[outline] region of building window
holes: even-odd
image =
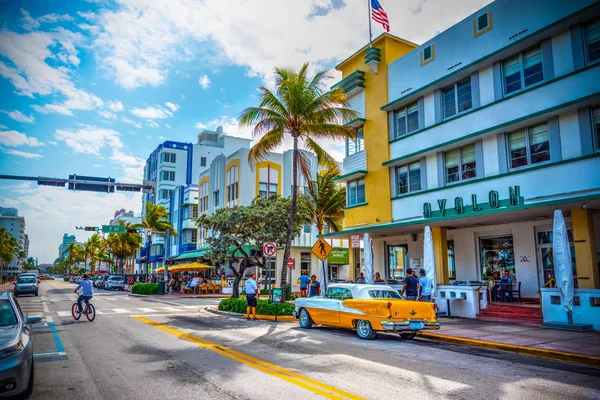
[[[311,225],[309,224],[305,224],[303,229],[304,233],[308,233],[309,235],[311,232]]]
[[[268,184],[263,182],[259,182],[259,197],[265,199],[263,198],[267,198],[267,186]],[[269,186],[270,186],[269,191],[269,197],[277,196],[277,186],[279,186],[275,183],[270,183]]]
[[[365,194],[365,180],[363,179],[353,181],[349,182],[348,187],[348,206],[351,206],[366,203]]]
[[[511,168],[517,168],[550,160],[550,152],[548,130],[547,124],[545,123],[540,125],[524,129],[508,134],[510,164]]]
[[[208,210],[208,184],[209,183],[205,182],[200,185],[199,190],[199,206],[200,210],[198,210],[202,213],[206,213]]]
[[[418,103],[416,102],[396,112],[395,119],[395,138],[400,138],[406,134],[416,130],[419,128],[418,123]]]
[[[455,258],[454,241],[450,239],[447,243],[448,264],[448,268],[449,278],[454,280],[456,279]]]
[[[197,235],[197,230],[192,230],[191,233],[191,242],[197,242],[198,234]]]
[[[161,157],[161,161],[163,162],[174,163],[176,162],[176,153],[162,153]]]
[[[197,218],[198,216],[198,206],[190,206],[191,208],[191,212],[192,218]]]
[[[301,272],[306,272],[306,274],[310,276],[311,266],[311,253],[309,252],[302,252],[301,255]]]
[[[363,128],[360,128],[356,130],[357,136],[356,140],[352,140],[350,138],[348,141],[348,155],[352,155],[362,151],[364,150],[364,132]]]
[[[396,183],[397,187],[396,191],[396,195],[401,195],[407,193],[421,190],[421,180],[420,161],[399,167],[396,168]]]
[[[175,181],[175,171],[161,171],[160,173],[161,181]]]
[[[477,37],[487,32],[493,28],[492,17],[492,12],[491,10],[479,16],[473,21],[474,29],[474,37]]]
[[[227,191],[227,200],[228,206],[232,206],[236,204],[228,204],[231,202],[237,202],[239,195],[239,189],[238,176],[239,168],[236,166],[232,166],[227,172],[226,176],[227,180],[226,193]]]
[[[206,165],[206,161],[207,161],[206,157],[201,157],[200,163],[201,165],[201,167],[205,167]]]
[[[538,46],[503,61],[504,85],[505,94],[509,94],[544,80],[543,72],[542,57],[541,47]]]
[[[446,183],[451,183],[469,179],[476,177],[476,155],[475,144],[469,145],[454,149],[444,153]]]
[[[595,134],[596,148],[596,150],[600,150],[600,107],[597,107],[592,110],[593,126]]]
[[[164,200],[169,198],[171,195],[171,190],[163,189],[161,189],[160,192],[160,197],[159,195],[160,200]]]
[[[420,62],[421,66],[422,66],[434,60],[435,58],[435,53],[434,44],[432,44],[422,49],[421,53],[420,51]]]
[[[227,186],[227,202],[229,202],[237,200],[239,195],[238,186],[238,182],[235,182]]]
[[[596,61],[600,60],[600,19],[589,23],[585,27],[584,33],[585,35],[585,42],[587,59],[588,63],[592,63]]]
[[[220,203],[220,198],[219,191],[215,191],[214,194],[214,202],[215,208],[218,208]]]
[[[454,85],[442,91],[442,106],[444,119],[472,108],[471,80],[469,76],[467,78],[454,84]]]

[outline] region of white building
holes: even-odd
[[[26,238],[25,230],[26,226],[24,217],[18,215],[18,210],[15,208],[6,208],[0,207],[0,227],[5,228],[8,233],[15,238],[21,251],[28,251],[28,238]],[[18,265],[18,258],[15,254],[12,261],[7,265],[11,269],[15,269]]]

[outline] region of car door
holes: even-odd
[[[327,297],[320,300],[318,315],[319,324],[320,323],[328,325],[336,325],[340,323],[340,315],[339,315],[341,307],[344,289],[342,288],[329,288],[328,290]]]

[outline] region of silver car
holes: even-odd
[[[20,295],[29,294],[36,296],[38,296],[39,290],[39,284],[34,276],[21,276],[15,283],[14,292],[14,296],[17,297]]]
[[[1,292],[0,297],[0,398],[16,396],[27,398],[31,395],[34,383],[34,367],[32,333],[31,325],[41,321],[41,316],[25,316],[11,292]]]
[[[111,276],[105,281],[104,288],[104,289],[108,290],[112,290],[115,289],[123,291],[125,282],[122,276]]]

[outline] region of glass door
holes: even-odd
[[[538,261],[539,283],[539,287],[541,287],[551,278],[555,278],[554,271],[552,248],[552,242],[553,234],[552,230],[545,230],[537,233]],[[578,282],[576,272],[576,268],[575,249],[573,243],[573,234],[572,229],[567,229],[572,261],[574,283],[574,287],[577,288]]]
[[[408,249],[407,245],[388,245],[388,279],[393,280],[400,280],[404,278],[406,273],[406,268],[408,268]]]
[[[503,274],[505,270],[509,270],[512,276],[515,276],[515,268],[513,244],[513,239],[512,235],[505,235],[507,236],[487,237],[479,238],[480,244],[481,270],[481,276],[483,280],[490,278],[499,279]]]

